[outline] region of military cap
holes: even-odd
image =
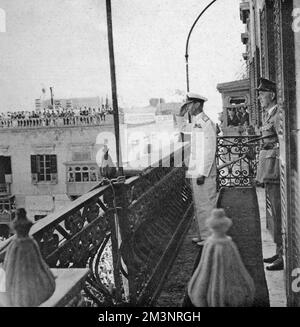
[[[190,92],[188,92],[186,96],[187,98],[187,102],[191,101],[195,101],[202,102],[200,101],[206,102],[208,99],[198,94]]]
[[[188,105],[195,102],[206,102],[207,100],[208,99],[198,94],[190,92],[189,91],[186,95],[186,99],[187,98],[185,102],[182,106],[180,110],[179,116],[184,116],[188,111]]]
[[[257,89],[257,91],[274,92],[276,93],[276,83],[275,83],[272,81],[264,78],[260,78],[260,83]]]

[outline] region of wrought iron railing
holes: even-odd
[[[120,305],[125,304],[146,306],[153,303],[158,295],[168,272],[171,267],[189,224],[193,213],[190,187],[186,182],[184,165],[177,165],[183,162],[181,146],[167,158],[154,167],[149,167],[138,176],[129,178],[125,183],[105,185],[95,189],[80,197],[58,213],[54,213],[39,221],[32,227],[31,234],[38,242],[43,256],[51,268],[90,268],[90,273],[84,288],[85,305]],[[0,261],[4,259],[5,253],[11,239],[0,244]],[[189,148],[186,144],[184,151],[187,156]],[[107,266],[107,261],[112,264]]]
[[[217,173],[217,186],[219,190],[222,187],[227,187],[248,186],[253,185],[255,180],[259,150],[259,141],[257,141],[257,136],[223,136],[217,138],[217,147],[216,158],[217,166],[222,167]],[[228,163],[233,162],[231,165],[225,165]]]
[[[8,193],[8,185],[5,183],[0,183],[0,194],[4,194]]]

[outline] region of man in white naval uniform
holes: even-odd
[[[193,195],[195,217],[198,224],[198,237],[192,240],[201,246],[211,233],[205,223],[210,216],[212,211],[216,206],[217,199],[216,184],[216,164],[215,160],[216,150],[216,139],[217,135],[216,130],[216,126],[211,120],[203,111],[204,102],[208,101],[207,99],[197,94],[189,92],[187,95],[187,102],[182,106],[180,115],[183,116],[188,113],[192,116],[191,135],[191,152],[188,169],[186,177],[190,179]]]

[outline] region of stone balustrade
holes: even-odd
[[[31,128],[52,127],[56,127],[77,126],[91,126],[107,124],[111,124],[113,121],[113,115],[107,115],[105,119],[106,120],[102,120],[100,116],[96,115],[90,115],[86,116],[60,117],[50,118],[36,118],[14,119],[9,119],[5,118],[0,120],[0,128]]]

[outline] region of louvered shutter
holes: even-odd
[[[52,174],[56,174],[57,172],[57,159],[56,155],[50,155],[50,170]]]
[[[38,172],[37,161],[37,156],[35,155],[31,155],[31,172],[32,174],[36,174]]]

